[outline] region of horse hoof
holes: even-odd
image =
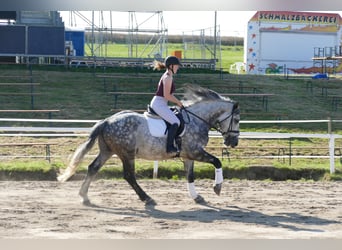
[[[82,203],[84,206],[92,206],[92,204],[89,199],[85,199],[87,200],[83,200]]]
[[[157,204],[152,198],[148,197],[145,201],[145,205],[152,206],[158,205]]]
[[[214,184],[213,188],[215,193],[218,195],[220,195],[221,190],[222,186],[222,184]]]
[[[203,197],[199,195],[193,200],[198,204],[202,204],[206,202],[205,201]]]

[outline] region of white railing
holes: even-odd
[[[23,127],[4,126],[0,127],[0,136],[16,136],[39,137],[75,137],[88,136],[91,129],[94,124],[100,120],[75,120],[53,119],[27,119],[5,118],[0,118],[0,122],[14,122],[37,123],[86,123],[92,125],[89,127]],[[303,138],[319,138],[328,140],[330,167],[330,173],[335,173],[335,139],[342,138],[342,135],[336,134],[329,132],[325,134],[311,133],[313,134],[297,133],[275,133],[253,132],[241,132],[240,138],[253,139],[280,139]],[[260,124],[273,123],[277,124],[282,123],[327,123],[329,128],[331,128],[331,123],[338,122],[342,122],[342,120],[328,120],[278,120],[256,121],[242,121],[239,123]],[[212,137],[218,137],[222,136],[218,132],[210,131],[209,136]],[[155,169],[159,165],[155,163]]]

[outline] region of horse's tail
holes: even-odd
[[[68,166],[65,170],[63,174],[58,176],[57,179],[58,181],[63,182],[67,181],[76,171],[78,165],[80,164],[84,157],[91,149],[94,145],[99,134],[103,129],[103,128],[107,123],[103,120],[94,125],[92,131],[89,136],[88,140],[79,146],[74,153]]]

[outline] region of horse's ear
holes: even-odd
[[[233,106],[233,110],[236,110],[239,106],[239,102],[235,102]]]

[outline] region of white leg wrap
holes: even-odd
[[[195,189],[195,187],[194,183],[188,183],[188,189],[190,197],[193,199],[197,198],[198,195]]]
[[[215,184],[221,184],[223,181],[223,175],[222,168],[218,168],[220,169],[215,169]]]

